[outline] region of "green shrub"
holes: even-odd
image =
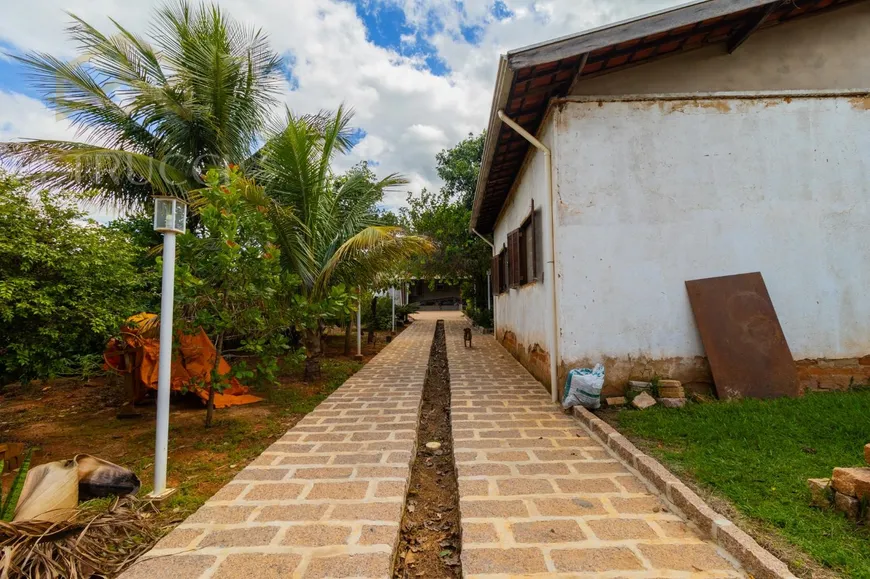
[[[133,265],[139,251],[122,232],[104,227],[89,219],[76,207],[72,199],[56,193],[31,195],[22,182],[0,172],[0,337],[0,383],[22,379],[44,378],[77,372],[79,367],[101,353],[107,341],[125,318],[136,312],[141,302],[142,279]]]

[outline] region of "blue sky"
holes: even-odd
[[[410,181],[406,189],[388,195],[388,205],[402,206],[408,191],[439,187],[434,155],[487,126],[499,53],[677,3],[672,0],[289,0],[215,0],[232,17],[267,33],[274,50],[286,57],[284,104],[298,112],[313,112],[343,105],[355,109],[356,145],[349,155],[336,161],[339,171],[367,159],[380,174],[400,173]],[[104,32],[111,33],[111,18],[147,38],[153,13],[166,0],[39,0],[28,2],[6,2],[0,22],[0,52],[42,51],[67,59],[76,53],[66,34],[69,10]],[[77,138],[73,132],[38,100],[40,96],[27,81],[20,64],[0,56],[0,141],[24,138]]]

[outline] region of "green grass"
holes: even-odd
[[[650,451],[676,471],[685,473],[716,494],[729,500],[741,512],[768,529],[774,530],[825,566],[855,578],[870,579],[870,529],[846,520],[842,514],[811,507],[807,478],[829,478],[834,467],[864,466],[863,446],[870,441],[870,390],[839,393],[809,394],[803,398],[766,401],[751,400],[690,405],[680,410],[654,408],[644,411],[623,411],[617,415],[620,427],[628,436],[645,440]]]

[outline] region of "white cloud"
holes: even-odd
[[[372,8],[384,3],[403,8],[408,22],[418,28],[416,35],[407,34],[399,40],[406,45],[417,44],[417,35],[432,44],[451,70],[448,76],[437,76],[426,70],[420,57],[406,57],[367,41],[365,26],[350,3],[334,0],[220,0],[220,4],[234,17],[268,31],[275,50],[293,56],[292,74],[299,88],[286,91],[285,101],[293,109],[307,112],[336,107],[342,102],[356,110],[356,124],[367,134],[340,165],[342,169],[362,160],[376,160],[378,173],[402,172],[409,180],[411,190],[438,187],[433,154],[486,127],[499,54],[508,50],[675,4],[673,0],[504,0],[504,4],[514,15],[498,21],[493,15],[494,0],[367,0]],[[69,20],[65,9],[106,31],[111,16],[137,33],[146,33],[154,7],[163,3],[159,0],[41,0],[37,2],[9,2],[0,21],[0,42],[20,49],[41,50],[66,57],[74,52],[63,31]],[[64,124],[53,125],[53,115],[32,99],[0,92],[0,138],[68,136]],[[463,27],[479,27],[475,46],[462,40]],[[404,205],[405,192],[388,194],[387,206]]]

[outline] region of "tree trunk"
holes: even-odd
[[[351,351],[352,318],[348,313],[345,331],[344,354],[346,356],[350,356]]]
[[[371,302],[371,319],[369,327],[368,336],[367,342],[370,344],[374,343],[375,337],[375,331],[377,328],[377,303],[378,297],[374,295]]]
[[[215,347],[216,355],[214,363],[214,368],[212,374],[212,379],[209,388],[209,395],[207,403],[207,410],[205,422],[205,427],[211,427],[213,422],[214,410],[214,402],[216,390],[215,385],[215,381],[219,378],[218,370],[222,354],[223,340],[223,333],[220,333],[215,342]]]
[[[319,327],[314,330],[304,330],[303,339],[306,351],[306,358],[304,372],[304,381],[309,382],[319,380],[321,375],[322,337],[322,328]]]

